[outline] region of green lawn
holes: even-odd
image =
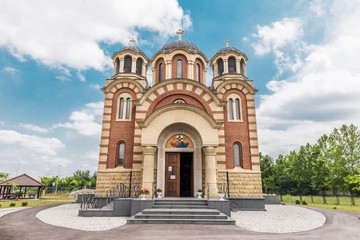
[[[1,208],[9,208],[11,203],[15,203],[15,206],[12,207],[22,207],[22,202],[26,202],[29,204],[25,207],[33,207],[49,205],[54,204],[70,203],[75,202],[76,199],[75,199],[71,197],[67,197],[67,193],[66,195],[62,194],[56,194],[58,195],[52,194],[48,194],[50,195],[43,196],[39,199],[29,199],[9,200],[1,200],[0,202]]]
[[[326,200],[327,204],[323,204],[323,197],[321,196],[313,196],[311,199],[311,196],[303,196],[302,199],[304,202],[305,200],[308,205],[309,206],[316,207],[320,208],[338,210],[356,212],[360,212],[360,198],[358,197],[355,198],[355,202],[356,206],[351,206],[351,201],[350,197],[346,196],[339,196],[339,203],[341,204],[337,204],[337,200],[335,196],[326,196]],[[286,203],[287,204],[295,204],[296,199],[297,200],[301,200],[299,196],[283,195],[282,198],[282,202]]]

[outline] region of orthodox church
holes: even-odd
[[[112,56],[114,67],[114,75],[106,81],[103,91],[105,96],[99,159],[98,164],[96,195],[102,195],[119,184],[139,184],[141,189],[146,189],[152,192],[154,187],[162,189],[164,197],[195,197],[199,188],[212,198],[218,196],[218,191],[226,190],[231,197],[262,197],[261,179],[254,96],[257,91],[254,87],[253,81],[248,79],[246,71],[248,57],[239,50],[230,46],[227,39],[225,47],[221,49],[209,60],[195,44],[181,39],[183,32],[179,30],[177,34],[180,39],[166,43],[150,60],[136,45],[133,39],[131,45],[123,48]],[[211,86],[205,85],[208,66],[212,72]],[[146,73],[151,65],[152,85],[148,82]]]

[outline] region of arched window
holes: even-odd
[[[224,64],[222,59],[221,58],[217,61],[218,69],[218,75],[222,75],[224,71]]]
[[[240,97],[236,94],[232,94],[229,96],[228,103],[228,112],[229,114],[228,119],[231,121],[241,121],[242,117],[241,116],[241,101]]]
[[[120,62],[119,58],[116,58],[115,63],[115,72],[116,74],[120,72]]]
[[[240,143],[236,143],[233,145],[234,155],[234,163],[235,167],[242,167],[242,148]]]
[[[177,104],[185,104],[186,102],[182,99],[177,99],[172,103]]]
[[[124,98],[121,97],[120,99],[119,106],[119,113],[118,117],[119,119],[123,119],[124,107]]]
[[[229,107],[228,105],[229,109],[229,119],[233,120],[234,118],[233,108],[234,102],[233,104],[233,99],[230,98],[229,101]]]
[[[132,64],[132,60],[131,56],[126,56],[124,60],[124,72],[126,73],[130,73],[131,71]]]
[[[130,117],[130,111],[131,99],[129,98],[127,98],[126,103],[126,110],[125,119],[129,119]]]
[[[239,98],[236,98],[235,103],[235,114],[236,120],[240,120],[240,102]]]
[[[228,60],[228,69],[229,73],[236,73],[236,61],[234,57],[229,57]]]
[[[124,164],[125,156],[125,143],[123,142],[119,142],[118,144],[118,148],[117,153],[118,151],[117,158],[117,162],[118,166],[120,166]]]
[[[141,58],[138,58],[136,62],[136,74],[141,75],[142,73],[142,68],[143,62]]]
[[[245,63],[243,59],[242,59],[240,63],[240,73],[243,75],[245,75]]]
[[[182,78],[182,77],[183,73],[182,75],[183,69],[182,70],[183,66],[183,61],[179,59],[178,61],[177,59],[177,66],[176,77],[178,78]]]
[[[159,82],[163,80],[163,65],[161,62],[159,65],[158,74],[159,72],[158,78]]]
[[[196,66],[196,80],[199,81],[201,80],[201,68],[199,63],[197,63]]]
[[[131,109],[131,99],[128,94],[124,93],[126,94],[121,94],[119,98],[119,104],[118,115],[118,119],[123,120],[128,120],[130,119]]]

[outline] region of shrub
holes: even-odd
[[[8,205],[11,207],[17,206],[16,205],[16,203],[14,202],[12,202]]]
[[[28,202],[22,202],[22,206],[27,206],[28,204]]]
[[[302,205],[308,205],[306,201],[304,199],[302,202]]]
[[[2,207],[1,203],[0,205],[0,209]]]
[[[336,210],[338,208],[334,206],[333,209]]]
[[[295,203],[295,204],[299,205],[300,204],[300,200],[296,200]]]

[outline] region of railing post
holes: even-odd
[[[132,178],[132,170],[130,170],[130,174],[129,179],[130,177],[129,184],[129,197],[131,197],[131,192]]]

